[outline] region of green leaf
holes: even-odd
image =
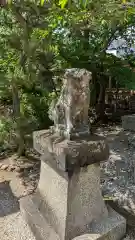
[[[88,4],[88,0],[83,0],[83,7],[86,8]]]
[[[128,11],[129,15],[134,15],[135,13],[135,8],[129,8]]]
[[[41,0],[41,6],[43,6],[45,1],[46,0]]]
[[[65,7],[68,1],[69,0],[59,0],[59,3],[62,9]]]
[[[102,25],[105,25],[106,23],[107,22],[103,19],[101,22]]]
[[[7,0],[7,3],[10,4],[12,3],[12,0]]]

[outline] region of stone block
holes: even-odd
[[[42,194],[42,202],[37,201],[37,206],[40,210],[49,223],[55,230],[58,234],[62,240],[66,239],[70,239],[83,233],[87,232],[87,227],[89,223],[96,219],[100,219],[103,217],[107,217],[108,213],[104,202],[101,194],[100,185],[100,169],[99,165],[92,165],[74,172],[75,173],[70,178],[66,172],[65,175],[59,174],[42,159],[41,172],[40,179],[38,187],[38,192],[37,197]]]
[[[126,130],[135,131],[135,114],[131,115],[126,115],[122,117],[122,126],[124,130]]]
[[[26,221],[34,234],[35,238],[38,240],[60,240],[59,236],[56,233],[52,227],[48,223],[34,202],[34,194],[33,196],[29,196],[25,197],[20,200],[20,208],[23,215],[26,220]]]
[[[98,222],[94,222],[90,225],[88,225],[86,232],[86,233],[76,237],[71,240],[118,240],[123,239],[126,233],[126,222],[125,218],[122,217],[112,209],[109,206],[108,211],[108,217],[102,219]],[[21,199],[20,202],[21,210],[26,220],[33,232],[37,240],[61,240],[61,238],[56,233],[52,227],[46,220],[42,213],[41,209],[37,207],[37,205],[36,196],[28,196],[26,197]]]
[[[126,162],[121,160],[117,160],[116,163],[116,171],[117,177],[120,177],[120,181],[122,180],[121,178],[123,178],[123,180],[125,183],[129,180],[129,172],[127,171],[128,167],[127,163]]]
[[[30,199],[26,200],[25,199],[21,200],[21,205],[31,229],[34,229],[35,236],[38,236],[37,239],[46,240],[58,239],[63,240],[71,240],[82,235],[88,233],[96,236],[99,225],[101,227],[104,222],[109,223],[110,228],[111,228],[109,212],[103,200],[100,185],[100,167],[99,162],[107,159],[109,155],[109,150],[104,138],[95,136],[86,139],[80,138],[75,140],[63,139],[62,137],[48,131],[42,131],[34,133],[34,146],[36,150],[42,154],[41,159],[41,167],[40,178],[36,192]],[[34,220],[34,214],[31,209],[30,204],[35,208],[35,216],[37,215],[38,221]],[[29,205],[25,206],[27,201],[29,201]],[[42,228],[44,224],[45,228]]]
[[[56,165],[50,165],[50,161],[47,161],[43,155],[41,163],[41,171],[39,183],[37,192],[32,196],[21,199],[20,203],[22,211],[26,219],[38,240],[63,240],[82,239],[83,234],[88,233],[89,237],[88,239],[108,239],[110,238],[101,238],[101,236],[110,236],[114,229],[119,227],[118,231],[119,237],[121,231],[124,236],[123,223],[125,227],[125,219],[116,213],[112,214],[113,211],[106,208],[105,204],[101,195],[100,184],[100,168],[98,164],[94,164],[89,166],[85,168],[78,169],[70,178],[67,173],[60,170],[56,170]],[[117,240],[121,238],[115,237],[110,239]],[[105,229],[101,233],[101,228]]]
[[[108,160],[109,154],[109,149],[104,138],[100,136],[93,135],[86,138],[80,138],[72,141],[61,137],[56,134],[52,134],[50,130],[48,130],[44,131],[34,132],[33,136],[34,140],[34,148],[42,155],[53,155],[54,159],[53,162],[56,161],[57,163],[57,167],[64,171],[69,171],[74,169],[74,167],[78,166],[83,167],[83,166]]]
[[[109,213],[108,218],[104,219],[99,223],[94,223],[92,228],[90,232],[81,236],[75,238],[72,240],[118,240],[123,239],[126,233],[126,222],[124,218],[120,216],[120,215],[110,208],[109,209]]]
[[[126,220],[128,226],[130,226],[135,227],[135,206],[134,202],[135,196],[134,194],[129,194],[129,197],[128,198],[124,203],[118,199],[114,201],[109,201],[109,205],[116,211],[123,216]]]

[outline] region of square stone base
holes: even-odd
[[[108,217],[104,219],[100,222],[98,223],[94,223],[91,225],[90,226],[89,233],[82,235],[73,239],[74,240],[122,240],[126,233],[126,220],[120,215],[112,209],[113,208],[108,207],[108,211],[109,213]]]
[[[125,235],[126,231],[126,220],[121,216],[109,207],[108,208],[108,213],[109,213],[107,218],[103,218],[100,222],[94,222],[89,225],[86,234],[76,237],[72,240],[121,240]],[[33,200],[34,200],[33,196],[29,196],[25,197],[20,200],[20,204],[21,210],[26,220],[34,234],[37,240],[61,240],[52,227],[48,224],[46,219],[45,219]],[[66,240],[70,240],[72,239],[64,239]]]
[[[131,114],[133,115],[126,115],[122,117],[122,126],[124,130],[135,131],[135,114]]]

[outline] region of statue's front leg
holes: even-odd
[[[66,132],[67,136],[69,136],[71,132],[72,126],[72,122],[70,114],[70,106],[69,108],[66,104],[65,108],[66,114]]]

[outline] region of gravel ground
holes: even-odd
[[[129,230],[128,228],[127,235],[123,240],[135,240],[135,229],[134,228],[130,228]]]
[[[127,131],[123,131],[121,127],[118,126],[110,127],[109,126],[105,128],[99,128],[96,132],[100,135],[106,137],[108,143],[110,148],[110,156],[107,162],[101,164],[101,182],[104,195],[111,197],[116,200],[113,201],[118,201],[119,205],[123,208],[125,207],[131,214],[135,216],[135,134]],[[135,240],[135,231],[134,227],[130,227],[127,231],[127,236],[123,240]]]
[[[35,239],[27,224],[25,222],[22,215],[21,214],[19,206],[19,199],[24,190],[23,188],[20,184],[18,180],[15,176],[14,173],[4,172],[5,171],[0,171],[0,239],[5,240],[35,240]]]
[[[35,240],[35,239],[29,228],[23,219],[20,212],[16,213],[14,213],[4,217],[0,218],[0,239],[5,240]]]

